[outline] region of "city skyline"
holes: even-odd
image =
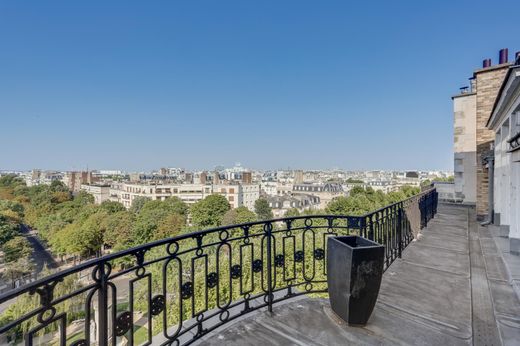
[[[445,2],[417,5],[408,3],[350,4],[334,2],[316,7],[312,2],[245,4],[239,2],[194,4],[163,3],[156,7],[133,3],[112,7],[93,2],[86,4],[55,3],[51,5],[10,3],[0,4],[0,38],[3,43],[3,53],[0,57],[0,114],[4,130],[0,140],[0,147],[7,148],[0,159],[0,169],[49,169],[76,170],[88,167],[134,171],[156,169],[167,164],[195,169],[240,161],[255,169],[299,168],[303,169],[402,170],[410,169],[433,170],[452,170],[452,107],[450,97],[458,92],[454,85],[467,86],[467,66],[479,67],[482,59],[490,57],[496,62],[499,48],[508,47],[512,55],[516,51],[515,14],[520,5],[511,1],[507,11],[479,2]],[[487,25],[479,24],[484,17]]]
[[[246,165],[224,165],[223,164],[210,167],[200,167],[194,168],[171,165],[163,165],[160,167],[155,167],[147,170],[143,169],[129,170],[119,169],[116,167],[107,168],[93,167],[62,169],[63,168],[52,168],[33,167],[29,169],[6,169],[0,166],[0,173],[4,172],[27,172],[36,170],[41,171],[45,171],[70,172],[74,171],[93,172],[121,172],[121,174],[136,173],[156,173],[163,169],[180,169],[189,172],[207,172],[227,170],[240,167],[247,171],[265,172],[288,171],[321,172],[332,172],[336,171],[347,172],[411,172],[449,172],[453,173],[453,168],[445,169],[420,169],[416,168],[394,169],[351,169],[335,167],[325,168],[307,168],[293,167],[263,168],[253,167]]]

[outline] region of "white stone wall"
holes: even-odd
[[[476,143],[476,94],[472,93],[458,95],[453,98],[454,122],[454,171],[455,177],[454,192],[460,201],[467,204],[472,204],[476,203],[477,190],[476,189],[477,152]]]

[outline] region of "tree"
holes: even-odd
[[[430,179],[425,179],[427,180],[424,180],[419,184],[424,187],[429,186],[432,184],[432,183]]]
[[[164,205],[170,212],[187,217],[189,209],[188,205],[179,198],[177,197],[171,197],[162,202]]]
[[[157,230],[154,234],[153,237],[154,240],[158,240],[173,237],[179,235],[184,227],[186,226],[186,221],[185,217],[179,214],[170,214],[163,219],[158,223]]]
[[[196,226],[200,228],[216,227],[221,225],[224,214],[231,208],[227,200],[223,195],[213,194],[208,196],[202,200],[192,205],[190,211],[192,219],[192,223]]]
[[[420,192],[420,188],[408,185],[407,185],[400,187],[400,191],[404,193],[405,194],[407,198],[411,197],[419,193]]]
[[[122,249],[129,247],[131,242],[132,236],[132,228],[135,221],[135,215],[128,211],[124,210],[110,215],[104,220],[104,226],[105,231],[103,238],[104,243],[112,247],[117,250]]]
[[[256,220],[256,214],[248,209],[248,208],[244,206],[239,207],[228,211],[224,214],[222,221],[222,225],[232,225],[253,222]]]
[[[6,174],[8,175],[1,176],[0,179],[0,187],[13,187],[13,188],[18,185],[25,185],[24,181],[21,178],[14,174]]]
[[[362,180],[352,178],[348,178],[346,181],[346,183],[355,184],[364,184],[364,181]]]
[[[110,201],[106,200],[108,201],[104,201],[100,204],[100,208],[111,214],[126,210],[124,206],[120,203],[115,201]]]
[[[146,202],[150,200],[149,198],[141,196],[137,196],[137,197],[133,199],[132,204],[129,210],[134,213],[136,214],[139,213],[145,204]]]
[[[365,194],[358,193],[353,196],[345,197],[343,196],[335,198],[327,205],[326,212],[331,214],[338,215],[353,215],[351,216],[361,215],[375,209],[374,204]]]
[[[82,223],[78,233],[77,238],[78,242],[83,250],[81,254],[88,253],[96,253],[101,251],[103,243],[105,228],[104,229],[105,222],[104,222],[108,215],[108,213],[104,211],[100,211],[91,215]]]
[[[261,198],[255,201],[254,209],[255,207],[255,212],[258,218],[258,220],[266,220],[273,219],[273,215],[272,210],[267,200],[263,198]]]
[[[74,198],[73,201],[78,205],[85,206],[83,205],[93,204],[95,200],[94,201],[94,196],[90,194],[85,191],[81,190]]]
[[[24,258],[30,255],[32,251],[32,247],[26,238],[22,236],[16,236],[3,244],[2,249],[4,253],[4,261],[7,263],[14,262],[20,259],[20,258]]]
[[[132,228],[132,241],[136,244],[142,244],[155,239],[160,239],[178,234],[186,224],[186,216],[188,208],[186,204],[178,198],[174,197],[163,201],[146,199],[142,205],[138,206],[139,210]],[[138,205],[133,204],[133,207]]]
[[[9,241],[19,234],[19,225],[13,224],[9,222],[1,215],[0,216],[0,246],[1,246]]]
[[[9,279],[14,283],[15,279],[19,278],[19,277],[29,273],[33,271],[33,264],[28,257],[22,257],[16,261],[10,262],[6,264],[4,274],[3,272],[3,277]]]
[[[17,218],[21,219],[24,215],[24,206],[20,203],[14,201],[6,200],[0,200],[0,213],[7,211],[9,211],[16,214]]]
[[[300,213],[298,209],[296,208],[291,208],[287,210],[285,214],[285,217],[293,217],[300,216]]]
[[[69,192],[69,190],[67,186],[62,182],[57,180],[53,180],[50,185],[50,190],[54,192]]]
[[[140,209],[139,213],[140,212],[145,212],[151,210],[155,210],[159,209],[169,213],[178,214],[178,215],[187,216],[188,210],[188,206],[182,200],[177,197],[172,197],[163,201],[159,200],[153,200],[147,199]]]
[[[386,195],[388,203],[389,204],[393,204],[401,201],[405,199],[406,199],[406,195],[401,191],[393,191],[391,192],[390,192]]]

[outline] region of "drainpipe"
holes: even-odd
[[[489,211],[488,220],[480,224],[483,226],[492,224],[494,220],[494,153],[490,151],[483,159],[483,163],[488,165],[488,170],[488,209]]]

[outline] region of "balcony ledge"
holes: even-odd
[[[441,205],[436,216],[422,232],[420,239],[410,244],[404,252],[402,258],[395,261],[384,274],[378,302],[369,323],[364,327],[350,327],[338,318],[331,310],[327,299],[302,296],[274,306],[273,313],[258,311],[240,318],[201,338],[196,344],[202,345],[309,345],[357,344],[370,345],[392,344],[413,345],[421,344],[450,345],[485,344],[508,344],[520,339],[520,303],[507,280],[495,281],[493,262],[482,252],[490,246],[488,237],[479,237],[483,232],[475,221],[475,209],[465,206]]]

